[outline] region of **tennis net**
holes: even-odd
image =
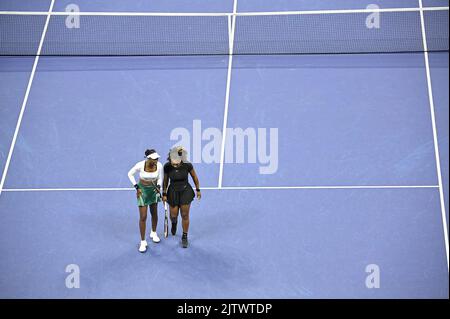
[[[448,32],[448,7],[435,7],[426,9],[412,8],[312,11],[284,12],[232,13],[129,13],[81,12],[0,12],[0,55],[36,55],[47,18],[49,19],[40,55],[49,56],[117,56],[140,55],[203,55],[288,54],[392,53],[399,52],[424,52],[424,34],[428,51],[449,51]],[[422,12],[424,24],[422,29]]]

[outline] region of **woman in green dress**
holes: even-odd
[[[129,178],[136,190],[137,202],[139,209],[140,217],[139,224],[141,239],[139,250],[142,253],[146,252],[148,244],[145,238],[147,214],[147,207],[150,207],[150,210],[152,218],[152,228],[149,237],[156,243],[161,242],[156,232],[158,219],[157,212],[157,206],[159,201],[161,201],[161,195],[160,195],[163,176],[163,166],[158,160],[160,156],[154,149],[145,150],[145,160],[137,163],[128,173]],[[139,180],[137,183],[134,176],[139,172]]]

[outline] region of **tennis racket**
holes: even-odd
[[[151,184],[154,188],[157,193],[161,196],[160,190],[159,189],[156,184],[154,180],[149,182],[151,183]]]
[[[167,238],[168,236],[168,215],[167,202],[164,202],[165,217],[164,220],[164,237]]]

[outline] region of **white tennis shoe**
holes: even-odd
[[[153,242],[158,243],[160,242],[160,238],[158,236],[156,232],[151,231],[149,236],[152,240]]]
[[[139,249],[139,252],[143,253],[146,252],[147,248],[147,242],[148,241],[144,240],[142,241],[141,241]]]

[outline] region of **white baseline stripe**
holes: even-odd
[[[53,8],[54,2],[56,0],[52,0],[48,11],[46,14],[47,16],[43,31],[41,36],[36,55],[32,68],[30,76],[23,101],[14,133],[13,137],[3,172],[2,177],[0,181],[0,195],[1,195],[7,174],[9,168],[10,162],[15,145],[17,137],[27,102],[34,77],[38,62],[41,51],[44,41],[50,18],[50,14]]]
[[[428,189],[438,189],[439,185],[385,185],[387,186],[379,185],[366,186],[362,185],[355,185],[353,186],[233,186],[211,187],[202,187],[201,190],[277,190],[300,189],[308,190],[309,189]],[[131,187],[129,188],[20,188],[4,189],[3,192],[30,192],[75,191],[136,191]]]
[[[427,83],[430,110],[431,116],[433,136],[434,145],[435,153],[435,158],[439,188],[441,210],[441,214],[443,229],[445,245],[448,271],[449,271],[449,244],[445,205],[443,190],[441,170],[440,160],[438,139],[437,135],[437,131],[435,117],[435,111],[431,80],[431,75],[430,71],[427,41],[424,18],[423,12],[420,13],[424,55]],[[422,9],[422,0],[419,0],[419,5]]]
[[[175,12],[171,13],[159,12],[64,12],[51,12],[51,15],[60,16],[76,15],[83,16],[169,16],[167,17],[176,16],[212,16],[210,17],[219,16],[252,16],[275,15],[306,15],[329,14],[340,14],[363,13],[404,12],[442,11],[449,10],[449,7],[442,6],[440,7],[410,8],[401,8],[357,9],[316,10],[294,11],[257,12],[222,13],[205,13]],[[48,15],[48,12],[36,11],[0,11],[0,15]]]

